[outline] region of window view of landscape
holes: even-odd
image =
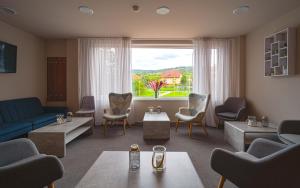
[[[160,81],[164,82],[164,86],[160,89],[159,93],[159,97],[186,97],[192,90],[192,49],[182,49],[174,48],[176,49],[166,48],[132,48],[132,84],[133,92],[134,96],[139,97],[154,97],[154,91],[149,87],[149,83],[153,81]]]

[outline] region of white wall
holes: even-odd
[[[288,119],[300,119],[300,52],[300,7],[299,7],[292,11],[259,28],[247,35],[246,40],[246,96],[251,106],[251,112],[259,117],[265,115],[269,117],[269,119],[277,125],[283,120]],[[264,77],[264,37],[287,27],[293,27],[297,28],[297,57],[296,64],[297,74],[289,77],[275,78]]]
[[[0,40],[13,44],[17,46],[17,73],[0,73],[0,100],[3,100],[16,98],[31,97],[35,96],[40,98],[43,103],[45,101],[46,93],[46,77],[45,48],[43,40],[31,34],[16,28],[1,21],[0,22]]]

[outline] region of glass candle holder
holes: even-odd
[[[159,145],[153,147],[152,164],[154,171],[158,171],[159,172],[164,170],[166,166],[166,147]]]
[[[140,166],[140,149],[138,145],[137,144],[133,144],[130,146],[129,157],[129,169],[131,170],[135,170],[139,168]]]

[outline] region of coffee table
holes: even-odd
[[[169,139],[170,137],[170,120],[166,112],[159,112],[161,113],[152,112],[154,113],[146,112],[143,119],[143,133],[144,139]]]
[[[71,122],[67,122],[59,125],[56,122],[40,128],[33,131],[29,132],[28,137],[30,139],[34,142],[38,149],[40,153],[43,153],[51,155],[55,155],[59,157],[64,157],[66,154],[66,144],[70,142],[77,137],[87,132],[92,133],[93,117],[73,117]]]
[[[250,144],[254,139],[259,138],[265,138],[274,139],[274,137],[277,137],[277,129],[272,127],[263,127],[261,126],[261,122],[258,122],[258,126],[256,127],[252,127],[247,125],[247,122],[233,121],[225,121],[224,134],[224,139],[229,143],[238,151],[244,151],[246,150],[246,146]]]
[[[76,186],[78,188],[202,188],[204,187],[187,153],[185,152],[167,152],[166,157],[166,168],[164,172],[158,173],[153,172],[151,161],[152,157],[152,152],[141,152],[141,160],[140,169],[133,171],[129,171],[129,155],[128,151],[104,151]]]

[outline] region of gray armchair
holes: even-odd
[[[300,120],[284,120],[280,125],[278,129],[278,136],[280,139],[282,141],[287,144],[300,144]]]
[[[83,96],[82,99],[80,106],[80,108],[77,112],[76,110],[76,115],[81,116],[92,116],[94,121],[93,123],[95,127],[95,103],[94,96]]]
[[[28,139],[23,138],[1,143],[0,144],[0,149],[1,153],[0,158],[0,187],[14,188],[25,187],[36,188],[40,188],[46,186],[49,188],[54,188],[54,183],[52,183],[63,176],[63,167],[61,163],[57,157],[53,156],[40,154],[34,144]]]
[[[221,121],[240,121],[246,119],[247,115],[247,108],[246,101],[244,98],[238,97],[229,97],[224,103],[223,105],[216,106],[215,109],[215,114],[220,122]]]
[[[118,93],[110,93],[109,96],[109,100],[110,108],[108,109],[104,109],[104,113],[103,117],[105,121],[104,126],[104,134],[106,134],[107,126],[107,125],[109,121],[112,125],[114,121],[123,121],[123,134],[125,135],[126,130],[126,126],[128,123],[128,119],[130,112],[130,107],[132,99],[132,93],[116,94]]]
[[[211,161],[211,167],[222,176],[218,188],[222,188],[226,179],[227,179],[239,187],[244,188],[265,188],[269,187],[276,188],[284,188],[282,187],[294,188],[299,187],[298,174],[299,176],[300,163],[299,159],[300,153],[300,145],[287,145],[264,139],[258,138],[250,146],[247,152],[232,152],[221,149],[216,149],[212,152]]]
[[[205,115],[208,105],[210,99],[210,95],[208,94],[204,95],[193,93],[192,92],[189,96],[188,107],[181,107],[179,108],[179,112],[175,114],[176,119],[177,117],[176,128],[176,132],[177,130],[180,122],[187,122],[188,124],[188,132],[189,136],[191,136],[193,123],[197,123],[202,126],[203,129],[205,134],[207,135],[207,131],[204,124],[202,122],[205,116]]]

